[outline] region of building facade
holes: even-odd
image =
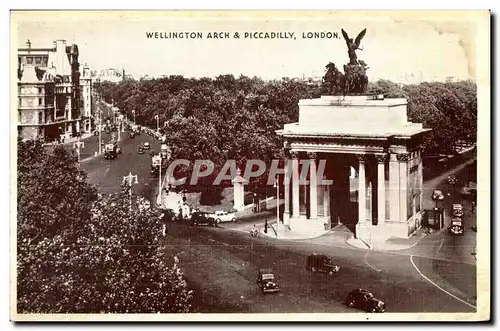
[[[66,46],[66,40],[56,40],[53,47],[47,48],[32,48],[29,39],[25,48],[18,48],[18,135],[23,139],[37,139],[42,138],[47,141],[56,140],[77,135],[80,131],[80,77],[78,57],[79,53],[77,45]]]
[[[356,237],[371,245],[378,240],[382,241],[392,236],[407,238],[420,228],[423,208],[421,143],[430,129],[423,129],[422,124],[408,122],[406,110],[407,101],[403,99],[387,99],[364,96],[325,96],[318,99],[308,99],[299,101],[299,122],[287,124],[277,133],[283,137],[287,165],[284,184],[285,198],[283,222],[288,229],[297,232],[320,232],[342,223],[353,231]]]

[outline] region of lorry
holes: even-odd
[[[153,155],[152,157],[151,172],[151,176],[156,177],[158,177],[160,174],[160,168],[162,165],[162,160],[161,155]]]
[[[161,143],[161,157],[164,158],[168,158],[169,154],[168,152],[168,148],[167,144],[163,143],[162,145]]]

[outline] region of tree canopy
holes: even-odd
[[[248,158],[256,158],[265,161],[268,166],[271,159],[281,158],[282,140],[274,131],[283,128],[283,124],[298,121],[298,100],[319,97],[323,91],[317,86],[310,86],[305,82],[288,79],[264,81],[256,77],[221,75],[214,79],[208,78],[197,79],[172,76],[156,79],[128,80],[118,83],[102,83],[99,88],[105,100],[111,103],[112,99],[124,114],[132,115],[132,110],[136,110],[136,122],[156,129],[155,115],[159,115],[160,123],[171,145],[173,159],[180,158],[190,160],[192,165],[195,159],[210,159],[218,170],[227,159],[235,159],[239,167],[243,169]],[[425,83],[405,86],[386,80],[369,83],[368,94],[384,94],[386,98],[408,98],[408,119],[417,122],[422,122],[426,128],[433,128],[433,133],[424,146],[426,154],[451,153],[457,140],[475,141],[477,104],[475,83],[467,81],[455,83]],[[265,175],[250,182],[250,188],[255,190],[268,180]],[[190,173],[192,168],[179,168],[178,177]]]
[[[166,256],[161,247],[162,231],[158,211],[154,209],[141,210],[137,208],[129,209],[129,188],[125,186],[119,193],[104,197],[99,195],[94,187],[87,183],[85,173],[79,169],[72,155],[62,148],[56,148],[53,153],[47,153],[37,141],[18,142],[18,231],[17,254],[17,288],[18,294],[17,309],[19,313],[135,313],[188,312],[192,295],[181,272],[176,258]]]

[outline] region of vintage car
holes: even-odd
[[[463,215],[463,208],[461,204],[453,204],[452,209],[452,213],[453,217],[462,217]]]
[[[226,222],[235,222],[237,221],[236,216],[234,213],[230,213],[225,211],[216,211],[213,213],[209,215],[215,219],[217,223]]]
[[[133,133],[134,132],[136,135],[140,135],[141,131],[140,126],[138,125],[132,125],[131,129]]]
[[[144,154],[144,148],[141,146],[140,145],[137,149],[137,153],[140,154]]]
[[[457,178],[454,176],[448,176],[447,181],[447,183],[451,185],[455,185],[457,182]]]
[[[379,299],[375,298],[373,294],[370,291],[362,289],[355,289],[350,292],[345,301],[346,305],[351,308],[355,308],[374,313],[378,312],[382,313],[385,312],[386,307],[384,302]]]
[[[330,258],[325,255],[321,254],[317,254],[313,253],[313,254],[309,255],[307,259],[306,266],[306,270],[314,272],[322,272],[327,273],[331,275],[340,271],[340,267],[334,264],[333,263]]]
[[[432,195],[432,199],[435,200],[442,200],[444,199],[444,195],[441,190],[434,190]]]
[[[143,148],[149,150],[151,147],[149,142],[144,142],[143,144]]]
[[[192,225],[195,226],[206,226],[215,227],[217,224],[214,218],[209,216],[209,214],[205,212],[201,212],[197,211],[199,212],[194,212],[191,216]]]
[[[461,218],[455,217],[457,218],[452,218],[451,223],[449,229],[450,234],[455,235],[463,235],[464,233],[464,229],[465,229]]]
[[[270,269],[259,269],[258,277],[256,282],[262,293],[270,293],[277,292],[279,291],[279,287],[277,283],[276,282],[274,274],[272,270]]]

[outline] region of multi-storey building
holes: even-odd
[[[66,46],[66,40],[55,40],[54,47],[44,48],[32,48],[29,39],[25,48],[18,48],[18,135],[24,139],[34,139],[43,138],[47,141],[56,140],[62,137],[76,136],[80,131],[80,77],[78,57],[79,53],[77,45]]]
[[[82,117],[82,131],[89,133],[93,128],[94,122],[93,124],[92,97],[92,79],[90,66],[86,64],[82,66],[82,69],[80,83],[81,87]]]

